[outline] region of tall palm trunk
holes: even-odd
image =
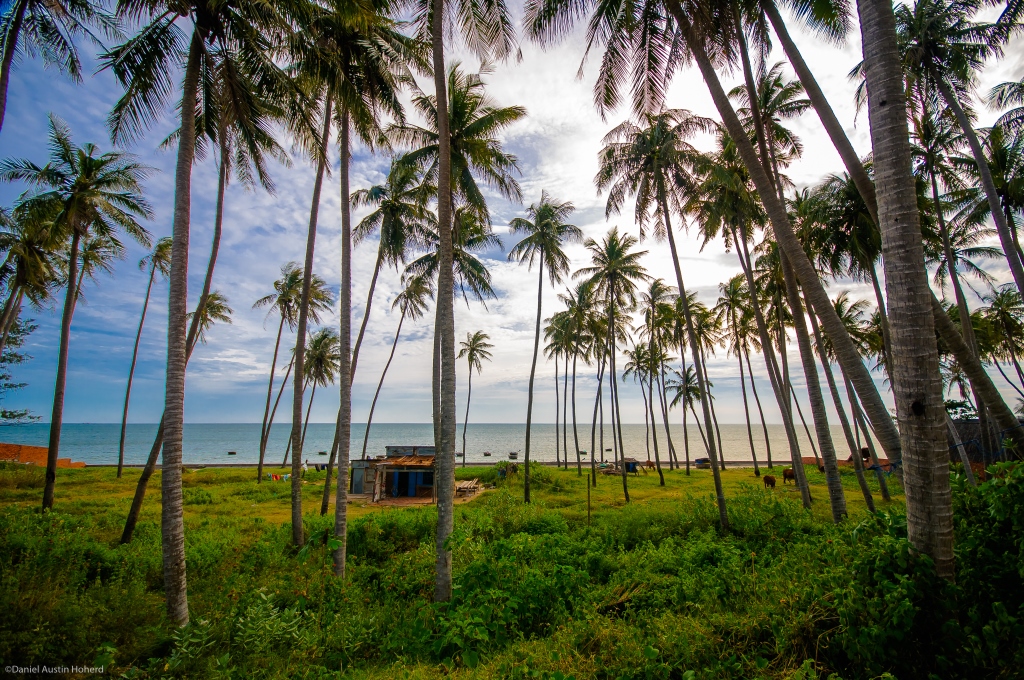
[[[614,278],[610,284],[608,314],[610,396],[612,407],[612,417],[613,437],[617,442],[617,457],[621,475],[625,503],[630,502],[621,425],[621,409],[618,397],[618,383],[615,359],[617,351],[615,333],[615,312],[616,288]]]
[[[367,295],[367,299],[362,320],[360,326],[352,352],[352,356],[351,379],[354,380],[359,353],[370,315],[371,307],[376,285],[383,260],[383,254],[379,245],[377,257],[371,278]]]
[[[24,287],[16,283],[11,286],[7,301],[4,306],[2,316],[0,316],[0,329],[2,329],[2,335],[0,335],[0,356],[6,347],[8,340],[10,331],[13,327],[20,313],[21,306],[24,295]]]
[[[556,352],[555,357],[555,389],[554,391],[556,400],[555,411],[555,425],[554,429],[556,452],[556,469],[560,464],[559,446],[559,386],[558,377],[559,373],[558,368],[558,355]]]
[[[136,367],[141,335],[146,317],[151,293],[156,271],[156,266],[152,264],[139,324],[133,348],[133,352],[127,384],[120,432],[117,477],[121,479],[123,470],[127,420],[130,397],[134,373]]]
[[[360,459],[365,461],[369,434],[375,409],[386,375],[394,357],[406,313],[406,309],[404,306],[403,309],[389,356],[381,375],[371,405],[364,434],[364,440]]]
[[[339,294],[340,310],[339,345],[340,408],[337,428],[338,457],[334,536],[337,543],[332,555],[334,574],[344,581],[347,561],[347,501],[350,458],[352,406],[351,400],[355,363],[351,340],[352,242],[349,177],[350,157],[350,118],[347,108],[343,106],[341,110],[340,159],[340,179],[342,218],[341,249],[341,282]],[[370,313],[367,306],[366,317]]]
[[[324,516],[328,513],[330,498],[330,493],[332,486],[332,475],[339,447],[340,412],[339,408],[339,415],[336,419],[336,425],[326,470],[324,487],[322,495],[321,504],[320,515]]]
[[[946,415],[946,421],[947,429],[954,443],[964,467],[965,475],[972,487],[976,487],[977,483],[965,448],[961,440],[955,424],[947,412]]]
[[[986,196],[1004,254],[1019,292],[1024,296],[1024,270],[1014,238],[1006,219],[984,150],[972,123],[956,95],[940,75],[934,66],[929,65],[928,70],[930,77],[947,105],[953,112],[972,152],[977,167],[983,190]]]
[[[879,0],[858,0],[877,191],[892,341],[893,387],[904,453],[903,460],[909,539],[916,549],[932,557],[939,575],[952,579],[954,575],[952,512],[948,469],[949,459],[935,330],[920,233],[918,200],[912,174],[904,79],[899,58],[892,4]],[[1024,273],[1017,258],[1018,286],[1024,288]],[[987,168],[983,154],[978,160],[983,177]],[[958,102],[946,100],[956,114]],[[1012,239],[1003,244],[1012,248]],[[815,312],[821,306],[814,300]]]
[[[763,430],[763,434],[766,446],[766,454],[768,470],[772,470],[773,466],[771,452],[771,446],[767,426],[758,393],[756,389],[756,384],[750,360],[749,349],[744,348],[744,357],[746,361],[747,368],[747,372],[750,378],[751,390],[755,400],[759,415],[759,419]]]
[[[462,467],[466,466],[467,453],[466,446],[466,434],[468,426],[468,416],[469,416],[471,400],[472,366],[470,366],[468,370],[467,400],[462,437],[462,446],[463,460]]]
[[[757,289],[753,276],[753,270],[744,228],[731,227],[734,243],[738,243],[737,255],[746,279],[753,303],[752,306],[769,380],[779,408],[792,460],[801,459],[791,407],[783,383],[778,361],[764,315],[756,293]],[[769,449],[768,468],[773,468]],[[760,417],[764,425],[763,410]],[[767,442],[767,429],[765,435]]]
[[[706,379],[700,358],[700,350],[679,262],[678,252],[675,243],[666,196],[661,196],[662,207],[676,281],[683,308],[683,313],[687,331],[687,339],[690,346],[698,384],[704,421],[709,434],[708,441],[708,452],[711,459],[720,524],[723,531],[728,530],[729,522],[718,462],[718,453],[710,436],[712,424],[711,410],[709,404],[710,396],[706,387]],[[689,462],[687,462],[687,475],[689,472]]]
[[[526,430],[524,464],[524,502],[531,503],[530,490],[530,468],[532,413],[533,407],[535,374],[539,348],[542,312],[542,296],[544,261],[543,247],[540,254],[538,293],[537,298],[537,309],[535,329],[535,338],[530,376],[528,386],[528,407],[526,419]],[[558,433],[556,425],[556,447]],[[557,397],[557,381],[556,383],[556,399]]]
[[[197,27],[193,33],[183,81],[183,93],[181,103],[179,147],[175,175],[175,191],[168,317],[167,361],[165,391],[163,461],[161,480],[162,492],[162,545],[164,588],[169,618],[180,626],[187,625],[189,618],[187,595],[181,475],[185,380],[187,357],[186,316],[191,194],[191,174],[195,151],[195,104],[197,95],[200,61],[203,48]]]
[[[568,458],[567,421],[567,411],[568,401],[567,397],[568,381],[568,357],[566,357],[563,369],[562,404],[562,429],[563,459],[564,469],[568,470],[569,459]]]
[[[659,478],[660,486],[665,486],[665,480],[660,461],[659,446],[657,432],[657,421],[655,416],[654,403],[654,393],[653,386],[656,381],[656,373],[652,371],[648,379],[648,388],[647,395],[648,407],[650,419],[655,458],[655,463]],[[652,337],[649,343],[649,352],[653,357],[654,353],[653,332]]]
[[[577,424],[576,401],[576,375],[578,352],[573,351],[572,384],[571,396],[572,402],[572,414],[574,443],[576,455],[578,477],[582,475],[582,467]]]
[[[452,591],[451,553],[446,544],[447,540],[453,529],[454,475],[454,448],[456,423],[455,400],[456,387],[455,376],[453,273],[453,247],[451,213],[451,143],[445,73],[443,34],[444,0],[432,0],[433,8],[431,35],[438,136],[438,205],[437,210],[439,236],[438,253],[438,299],[436,311],[435,334],[440,336],[439,351],[435,356],[439,415],[437,426],[440,432],[434,435],[438,444],[436,477],[438,522],[435,540],[437,554],[434,601],[448,601]]]
[[[313,383],[309,402],[306,408],[306,414],[303,422],[302,431],[300,439],[300,448],[304,449],[304,444],[312,409],[313,402],[315,398],[315,392],[318,384],[314,381]]]
[[[805,315],[800,296],[788,259],[783,254],[782,263],[788,297],[793,316],[794,326],[812,413],[812,418],[825,472],[833,521],[839,524],[847,514],[845,497],[839,473],[836,454],[830,431],[814,355],[810,344]],[[802,465],[798,473],[804,470]]]
[[[961,334],[974,355],[978,356],[978,348],[967,302],[960,281],[956,265],[956,257],[952,250],[948,228],[942,208],[934,168],[929,167],[930,182],[934,207],[934,211],[938,226],[945,260],[952,285],[961,326]]]
[[[304,544],[304,532],[302,514],[301,458],[302,454],[301,432],[305,354],[305,349],[311,285],[319,207],[328,151],[328,147],[332,118],[332,99],[329,93],[325,100],[320,150],[322,154],[318,160],[310,211],[306,242],[301,294],[298,314],[296,342],[294,352],[295,368],[293,378],[292,425],[290,444],[292,451],[291,478],[291,524],[293,545],[301,548]]]
[[[275,372],[283,329],[285,319],[282,313],[277,334],[268,385],[267,396],[261,429],[261,432],[257,478],[258,483],[262,481],[264,462],[269,433],[273,420],[270,414]],[[287,383],[287,377],[282,384],[282,390],[285,381]]]
[[[827,357],[824,344],[815,315],[809,314],[810,324],[814,336],[817,353],[823,367],[831,398],[844,433],[854,466],[858,482],[869,511],[873,513],[875,509],[874,503],[864,475],[862,458],[839,394],[831,368],[831,363]]]
[[[746,389],[746,384],[743,367],[742,350],[737,347],[737,358],[739,366],[739,372],[744,409],[746,427],[748,436],[749,447],[754,465],[755,472],[755,476],[760,477],[760,471],[754,446],[751,421]]]
[[[645,429],[645,443],[647,455],[647,462],[651,462],[651,440],[650,435],[651,421],[648,410],[648,395],[645,385],[645,381],[641,379],[640,387],[644,405]]]
[[[72,225],[73,233],[69,256],[66,294],[61,322],[60,340],[49,437],[46,474],[42,506],[44,510],[52,509],[53,505],[54,490],[63,414],[71,324],[78,291],[77,287],[79,263],[78,258],[81,234],[76,225]]]
[[[10,77],[18,40],[29,0],[18,0],[17,4],[13,9],[11,22],[8,28],[7,34],[11,39],[0,65],[0,131],[2,129],[6,108]]]
[[[880,465],[880,461],[864,417],[851,383],[844,373],[843,377],[848,399],[851,405],[851,411],[853,415],[855,430],[863,434],[876,476],[883,500],[887,502],[891,500],[890,494],[886,480]]]
[[[724,457],[724,450],[722,442],[720,428],[715,407],[714,396],[708,393],[708,402],[710,407],[715,439],[717,443],[717,449],[719,453],[718,464],[723,470],[727,466]],[[706,360],[706,356],[702,347],[700,353],[700,360],[702,364],[705,376],[708,375]],[[708,386],[710,390],[709,382]]]
[[[669,464],[670,470],[675,470],[678,465],[678,456],[673,444],[673,440],[671,434],[665,383],[664,362],[660,366],[659,403],[663,420],[669,452]]]
[[[878,393],[871,375],[861,362],[859,353],[834,309],[830,313],[825,307],[829,300],[813,265],[808,258],[794,232],[785,207],[775,194],[772,183],[758,160],[757,155],[720,82],[704,46],[694,35],[689,20],[676,0],[668,0],[668,7],[677,21],[726,127],[753,181],[771,222],[776,240],[790,258],[800,283],[806,287],[813,305],[822,308],[821,318],[824,329],[832,341],[840,361],[849,372],[886,449],[899,458],[900,444],[899,433]]]
[[[596,468],[597,454],[594,447],[598,443],[595,439],[595,434],[597,429],[599,413],[599,409],[602,404],[603,372],[604,372],[604,358],[603,353],[598,359],[597,389],[592,420],[591,438],[590,465],[591,469],[590,474],[591,477],[590,484],[596,488]],[[602,429],[600,446],[602,447],[602,459],[603,457],[603,416],[600,423]]]

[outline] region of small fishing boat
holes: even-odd
[[[512,451],[514,452],[509,452],[508,457],[512,460],[518,459],[519,453],[518,451]]]
[[[228,455],[237,455],[237,452],[235,451],[228,451]]]
[[[482,455],[485,457],[491,457],[492,455],[492,453],[488,451],[484,451]]]
[[[460,457],[461,458],[465,457],[465,456],[464,452],[456,452],[456,457]]]
[[[326,451],[320,451],[319,450],[318,455],[324,456],[328,455],[328,452]]]

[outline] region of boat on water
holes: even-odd
[[[508,457],[513,460],[518,459],[519,454],[518,450],[513,452],[509,452]]]
[[[460,457],[460,458],[465,456],[464,452],[456,452],[456,457]]]
[[[482,455],[485,457],[491,457],[492,455],[492,453],[488,451],[484,451]]]

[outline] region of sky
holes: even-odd
[[[585,38],[579,29],[559,45],[545,50],[524,41],[521,60],[496,64],[483,78],[489,95],[497,105],[523,105],[529,114],[502,134],[503,146],[518,157],[524,205],[515,205],[487,190],[495,230],[505,246],[483,254],[499,298],[485,303],[456,301],[456,341],[479,329],[490,335],[494,357],[473,380],[472,418],[473,422],[524,423],[537,304],[537,271],[506,260],[506,253],[515,242],[506,225],[544,192],[577,208],[570,221],[596,240],[613,227],[637,235],[630,204],[621,215],[604,216],[606,196],[598,195],[593,182],[603,135],[630,115],[625,106],[601,119],[592,102],[597,60],[582,64]],[[232,184],[227,192],[223,239],[212,287],[224,293],[234,311],[231,324],[216,326],[188,364],[186,422],[260,422],[263,412],[278,320],[252,303],[270,292],[283,264],[303,259],[314,175],[313,165],[281,137],[291,156],[290,166],[272,165],[275,195]],[[112,274],[87,282],[73,320],[64,422],[118,423],[148,275],[137,266],[147,249],[130,242],[126,259],[117,262]],[[109,72],[99,72],[85,44],[88,74],[80,85],[28,58],[15,66],[0,143],[0,156],[46,161],[47,114],[57,115],[69,124],[76,143],[95,142],[103,152],[112,148],[105,119],[122,90]],[[374,418],[376,422],[429,422],[433,309],[421,321],[406,323]],[[871,151],[866,113],[857,116],[848,72],[860,59],[859,33],[855,29],[842,47],[824,43],[790,20],[794,38],[861,156]],[[24,348],[34,358],[14,370],[14,379],[28,386],[7,396],[4,408],[28,408],[45,422],[50,417],[57,357],[60,306],[25,311],[39,325]],[[363,423],[394,338],[399,315],[390,306],[400,287],[398,271],[386,270],[379,278],[353,389],[353,421]],[[166,345],[167,283],[157,281],[144,326],[131,401],[130,422],[156,423],[162,411]],[[174,125],[172,107],[144,138],[126,149],[154,169],[144,188],[156,214],[146,225],[154,239],[170,234],[175,153],[158,147]],[[737,257],[718,240],[703,247],[694,230],[676,235],[685,284],[706,304],[715,304],[720,283],[740,272]],[[216,167],[209,156],[194,167],[189,272],[189,307],[195,306],[209,254],[216,189]],[[804,154],[787,172],[798,188],[812,186],[843,167],[812,109],[790,123],[804,144]],[[340,203],[335,144],[332,175],[326,179],[320,209],[314,268],[337,292],[340,276]],[[726,424],[744,422],[736,360],[722,349],[708,359],[719,419]],[[665,105],[718,119],[716,111],[696,68],[675,75]],[[353,329],[362,321],[377,243],[370,238],[355,248],[353,264]],[[391,158],[356,147],[351,168],[351,190],[382,184]],[[979,92],[1022,76],[1024,55],[1019,41],[981,75]],[[534,421],[554,421],[554,363],[542,359],[538,369]],[[675,284],[667,245],[649,239],[641,244],[649,274]],[[318,390],[311,421],[334,422],[339,399],[336,387]],[[640,389],[628,383],[620,389],[625,422],[644,422]],[[596,385],[593,366],[579,368],[580,414],[589,414]],[[762,362],[755,357],[754,367],[768,422],[779,422]],[[829,283],[829,292],[875,301],[868,285],[840,280]],[[546,279],[542,293],[544,317],[558,310],[557,296],[571,281],[553,289]],[[799,399],[807,404],[795,343],[789,345]],[[0,184],[0,205],[10,206],[25,187]],[[583,245],[566,247],[574,270],[589,263]],[[466,367],[457,367],[459,419],[465,408]],[[479,62],[455,47],[448,57],[475,71]],[[1001,281],[1009,280],[1004,264],[990,260],[987,268]],[[991,124],[998,115],[978,102],[979,123]],[[721,76],[727,89],[740,82],[740,73]],[[714,140],[698,137],[696,146],[710,151]],[[338,327],[337,307],[322,323]],[[279,412],[289,413],[290,384]],[[354,224],[369,211],[361,208],[353,213]],[[893,403],[879,376],[878,383],[889,404]],[[285,347],[294,345],[294,335],[285,335]],[[784,58],[777,47],[771,61]]]

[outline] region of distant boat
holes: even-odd
[[[456,454],[454,454],[458,457],[465,457],[465,456],[464,452],[456,452]]]
[[[318,455],[324,456],[328,455],[327,451],[320,451],[319,450]]]
[[[511,459],[518,459],[519,453],[516,451],[512,452],[509,452],[508,456],[510,460]]]
[[[491,457],[492,455],[492,453],[488,451],[483,452],[483,454],[484,457]]]
[[[233,451],[228,451],[228,455],[237,455],[237,452]]]

